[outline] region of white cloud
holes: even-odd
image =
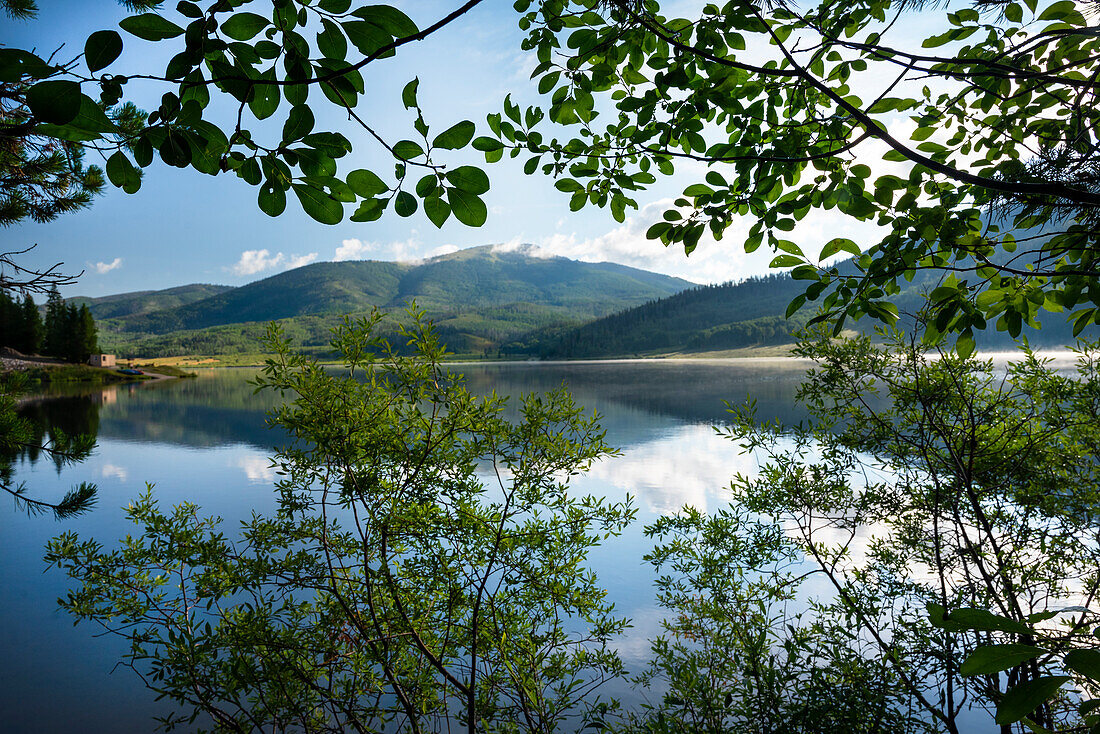
[[[103,478],[108,479],[115,479],[124,482],[128,479],[129,473],[126,468],[108,463],[103,465],[100,471]]]
[[[318,253],[314,252],[304,255],[292,255],[287,261],[287,269],[294,269],[308,264],[314,261],[319,257]]]
[[[525,241],[522,236],[495,247],[500,251],[522,250],[527,255],[545,257],[560,256],[587,262],[612,262],[680,277],[698,283],[719,283],[773,272],[769,265],[775,254],[766,245],[753,253],[745,253],[743,245],[752,222],[750,218],[737,219],[725,232],[722,241],[715,240],[708,229],[691,255],[685,255],[682,245],[665,246],[658,240],[648,240],[645,233],[651,225],[662,220],[663,213],[672,205],[672,198],[666,198],[647,204],[622,224],[600,235],[585,237],[563,231]],[[819,210],[810,213],[787,237],[800,246],[812,260],[827,241],[835,237],[847,237],[860,244],[870,245],[882,236],[874,222],[859,222],[835,210],[825,211]],[[559,230],[568,223],[568,218],[558,222]]]
[[[738,444],[705,425],[685,425],[677,428],[666,437],[629,447],[620,457],[593,464],[590,474],[638,498],[652,514],[674,514],[687,504],[704,511],[728,501],[728,482],[738,473],[753,475],[757,469],[755,456],[745,453]]]
[[[437,247],[428,253],[428,257],[431,258],[453,253],[459,251],[459,247],[452,244],[447,244]]]
[[[407,240],[384,243],[369,241],[365,242],[356,238],[343,240],[341,246],[337,247],[333,260],[338,261],[372,259],[390,261],[407,262],[421,260],[424,256],[421,251],[424,246],[418,239],[415,229]],[[444,254],[458,250],[459,248],[447,245],[436,248],[435,254]],[[448,246],[454,249],[447,250]]]
[[[367,242],[365,243],[358,239],[347,239],[342,241],[341,246],[336,249],[334,261],[341,261],[365,259],[365,255],[373,250],[378,246],[377,243]]]
[[[268,458],[256,455],[239,457],[234,463],[235,466],[243,470],[249,482],[257,484],[272,484],[275,480],[275,469]]]
[[[109,263],[101,262],[95,263],[94,268],[98,274],[105,274],[120,267],[123,261],[122,258],[117,257]]]
[[[282,262],[285,256],[281,252],[272,258],[268,249],[250,250],[242,252],[239,261],[232,269],[238,276],[250,275],[278,267]]]
[[[507,251],[521,249],[528,255],[548,257],[561,256],[587,262],[613,262],[681,277],[696,282],[719,282],[735,280],[766,271],[772,253],[745,254],[739,244],[747,234],[748,222],[734,224],[726,234],[727,240],[721,243],[716,242],[707,234],[700,242],[697,248],[690,256],[686,256],[681,246],[665,246],[659,241],[646,239],[646,230],[654,223],[661,220],[663,212],[672,204],[672,199],[663,199],[649,204],[615,228],[598,236],[582,238],[575,233],[559,232],[533,240],[534,247],[524,247],[521,238],[499,245],[498,249]],[[569,224],[567,218],[558,225]]]
[[[272,255],[268,249],[248,250],[242,252],[239,260],[230,270],[239,276],[245,276],[252,275],[269,270],[279,269],[286,270],[303,266],[317,259],[318,253],[311,253],[304,255],[292,255],[288,256],[281,252]]]

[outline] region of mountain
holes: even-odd
[[[139,291],[96,298],[80,296],[65,299],[78,306],[87,305],[96,319],[118,318],[177,308],[232,290],[232,286],[205,284],[192,284],[158,291]]]
[[[362,313],[374,308],[399,314],[413,299],[434,320],[452,351],[482,352],[534,330],[573,325],[675,293],[694,285],[684,280],[612,263],[585,263],[560,257],[535,257],[529,247],[505,250],[495,246],[476,247],[414,263],[372,261],[315,263],[178,305],[156,310],[114,308],[109,317],[104,310],[110,298],[89,304],[101,325],[101,341],[120,352],[223,353],[235,351],[256,351],[256,339],[266,321],[281,320],[299,345],[326,345],[329,330],[340,314]],[[142,293],[147,300],[163,292]]]
[[[786,320],[786,306],[805,289],[805,281],[796,281],[786,274],[772,274],[735,283],[697,287],[573,327],[550,327],[503,346],[506,353],[556,359],[620,357],[678,352],[698,352],[794,343],[794,333],[813,316],[812,303]],[[1033,347],[1058,347],[1075,343],[1071,326],[1063,314],[1045,312],[1040,315],[1041,329],[1025,328],[1022,334]],[[922,271],[892,300],[902,314],[901,327],[910,331],[914,322],[912,315],[925,303],[922,294],[933,289],[943,274],[935,271]],[[1007,332],[997,331],[994,322],[974,336],[980,350],[1014,349],[1017,343]],[[879,323],[868,318],[846,323],[846,327],[870,334]]]
[[[805,315],[788,321],[783,317],[790,301],[804,290],[805,285],[783,273],[748,279],[742,282],[697,287],[598,319],[577,327],[561,329],[548,329],[525,340],[507,345],[506,351],[535,355],[545,358],[596,358],[687,351],[704,351],[793,342],[791,332],[806,322]]]

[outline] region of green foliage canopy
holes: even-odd
[[[1058,374],[1032,354],[1011,365],[1007,379],[990,364],[943,350],[930,360],[916,341],[896,335],[887,351],[864,337],[837,343],[823,336],[801,344],[798,353],[818,363],[798,393],[814,420],[798,427],[758,426],[751,405],[738,409],[727,435],[758,456],[760,473],[734,479],[731,508],[708,517],[690,510],[650,527],[659,544],[649,558],[662,574],[659,600],[670,612],[647,676],[667,682],[670,692],[646,717],[700,721],[720,731],[752,716],[786,719],[803,711],[784,691],[821,689],[836,695],[849,685],[864,694],[832,708],[837,718],[850,717],[854,731],[874,720],[894,721],[887,730],[965,732],[976,708],[986,708],[999,725],[1027,719],[1033,731],[1078,731],[1082,718],[1067,684],[1070,672],[1082,698],[1096,698],[1100,670],[1083,667],[1097,651],[1095,598],[1100,589],[1100,541],[1095,524],[1100,448],[1097,349],[1082,350],[1076,375]],[[734,694],[727,699],[704,693],[708,679]]]
[[[490,188],[487,176],[474,166],[446,167],[440,155],[469,146],[475,124],[463,120],[438,133],[431,132],[418,104],[416,79],[406,85],[401,101],[415,112],[415,140],[385,141],[371,126],[359,104],[366,90],[363,72],[372,63],[394,56],[400,47],[425,38],[458,19],[482,0],[470,0],[423,30],[399,9],[383,5],[352,6],[351,0],[273,1],[264,15],[241,8],[243,1],[218,0],[204,3],[180,2],[170,11],[147,2],[126,3],[140,12],[121,21],[119,30],[101,30],[89,35],[80,57],[60,64],[19,48],[0,48],[0,81],[9,91],[0,129],[0,138],[25,147],[35,141],[78,154],[90,148],[102,155],[110,182],[132,194],[141,187],[141,170],[158,158],[165,164],[213,175],[230,171],[258,189],[258,206],[272,217],[284,212],[290,191],[306,213],[321,223],[334,224],[343,220],[345,204],[356,203],[353,221],[375,220],[391,205],[400,216],[410,216],[421,206],[438,227],[452,215],[465,224],[480,227],[488,213],[481,196]],[[376,172],[361,168],[337,176],[337,161],[353,149],[343,132],[318,129],[313,107],[321,98],[341,109],[393,157],[396,165],[389,184]],[[164,82],[166,90],[149,117],[115,114],[128,84],[133,77]],[[122,53],[135,40],[172,45],[174,54],[164,69],[120,72]],[[233,105],[232,114],[217,117],[210,102],[223,95]],[[14,200],[18,192],[5,181],[5,195]],[[29,213],[13,209],[13,221]]]
[[[473,145],[495,161],[506,151],[527,156],[525,171],[552,174],[574,207],[606,205],[620,221],[637,194],[684,159],[708,163],[707,180],[692,184],[649,235],[693,249],[707,226],[717,237],[743,215],[755,221],[744,247],[751,251],[766,243],[776,250],[775,267],[792,267],[807,283],[806,299],[821,298],[830,316],[893,318],[885,299],[914,268],[933,267],[968,273],[938,289],[936,331],[981,329],[990,317],[1014,334],[1042,308],[1074,310],[1079,331],[1098,317],[1089,285],[1096,274],[1093,242],[1097,194],[1094,152],[1095,36],[1074,3],[1000,2],[986,15],[967,7],[944,14],[942,30],[913,51],[887,42],[914,9],[897,1],[827,2],[803,12],[782,3],[758,7],[743,0],[705,7],[696,18],[665,18],[655,1],[516,2],[547,106],[523,111],[510,102],[487,119],[491,135],[478,137],[470,120],[431,133],[417,101],[417,80],[406,85],[401,102],[415,113],[413,139],[383,141],[357,108],[366,67],[460,19],[480,1],[470,0],[424,29],[392,6],[354,7],[346,0],[317,3],[275,2],[264,15],[223,0],[203,6],[185,1],[169,13],[140,12],[119,24],[127,35],[179,49],[163,72],[138,74],[170,85],[150,119],[126,129],[103,112],[121,100],[129,75],[102,72],[118,62],[127,42],[115,29],[89,36],[81,63],[53,64],[19,48],[0,51],[0,81],[24,89],[5,135],[12,141],[30,135],[100,148],[112,183],[133,192],[152,159],[214,175],[229,170],[258,188],[258,204],[269,215],[283,212],[289,191],[318,222],[338,223],[351,202],[357,222],[377,219],[390,204],[401,217],[422,209],[438,227],[452,215],[472,227],[485,222],[488,177],[475,166],[446,167],[443,154]],[[393,178],[363,168],[337,176],[337,161],[352,149],[345,134],[317,129],[311,90],[347,113],[396,159]],[[834,239],[812,258],[785,235],[812,210],[832,209],[888,228],[882,240],[865,253],[850,240]],[[886,160],[908,163],[906,175],[875,175],[862,152],[874,140],[887,146]],[[860,274],[812,268],[817,258],[845,251],[859,258]],[[211,91],[232,98],[237,114],[228,120],[210,119]],[[885,72],[892,82],[867,100],[862,79]],[[251,123],[273,118],[281,122],[281,135],[255,134]],[[581,128],[573,138],[550,137],[541,129],[549,125]],[[907,140],[895,130],[903,112],[917,123]],[[604,96],[614,109],[614,120],[597,125]],[[1056,231],[1036,240],[1037,228]],[[98,87],[98,101],[84,93]]]
[[[278,511],[270,516],[253,515],[232,539],[190,504],[164,513],[150,493],[131,506],[128,514],[143,529],[114,550],[66,533],[51,544],[48,558],[81,584],[61,603],[77,617],[94,620],[132,640],[126,662],[151,673],[146,683],[190,713],[205,714],[226,731],[436,731],[462,721],[470,731],[555,731],[591,705],[590,692],[622,667],[607,641],[625,627],[585,563],[588,550],[621,531],[634,515],[628,504],[570,494],[568,479],[609,451],[595,417],[583,417],[564,391],[524,398],[515,423],[505,418],[502,398],[472,398],[458,376],[442,368],[439,342],[418,318],[405,334],[415,355],[403,359],[372,335],[377,317],[338,329],[334,343],[349,370],[339,375],[294,354],[274,327],[271,347],[276,354],[257,383],[289,398],[271,418],[292,440],[273,460],[280,474]]]
[[[359,105],[366,92],[364,73],[375,63],[461,19],[482,0],[468,0],[424,28],[390,5],[353,6],[350,0],[275,0],[268,8],[218,0],[137,14],[88,37],[81,60],[58,64],[21,49],[0,49],[0,82],[19,88],[17,116],[1,128],[11,141],[28,135],[95,148],[103,154],[110,182],[130,192],[140,187],[140,170],[156,160],[213,175],[229,171],[256,188],[259,207],[273,217],[285,210],[289,192],[317,222],[338,223],[350,203],[353,221],[373,221],[390,208],[402,217],[421,210],[438,227],[452,216],[470,227],[484,224],[489,178],[475,165],[447,166],[449,153],[473,147],[490,161],[523,156],[525,172],[552,175],[574,209],[604,205],[621,221],[640,193],[685,160],[706,163],[705,179],[689,185],[648,235],[693,250],[708,227],[717,238],[743,216],[753,221],[744,249],[773,248],[775,267],[790,268],[806,287],[791,309],[818,300],[839,331],[844,319],[866,315],[889,322],[897,315],[888,298],[920,267],[953,273],[932,294],[937,314],[929,329],[971,334],[991,321],[1014,336],[1043,309],[1070,312],[1078,333],[1100,320],[1097,291],[1096,59],[1100,41],[1074,2],[1001,1],[940,11],[894,0],[827,1],[805,10],[783,3],[757,5],[747,0],[707,5],[693,18],[665,18],[656,0],[520,0],[515,4],[545,105],[522,110],[506,98],[502,112],[488,115],[485,136],[467,119],[433,131],[419,106],[417,79],[406,85],[400,98],[414,118],[408,139],[383,139]],[[789,233],[813,211],[835,209],[856,220],[877,222],[885,232],[872,246],[836,237],[818,253],[805,253]],[[338,163],[353,147],[344,132],[317,128],[317,104],[335,105],[393,158],[393,173],[363,169],[340,172]],[[148,119],[127,127],[110,115],[134,77],[161,81],[167,89]],[[168,45],[174,53],[164,70],[121,71],[125,49],[134,39]],[[917,50],[890,42],[918,11],[941,25]],[[818,261],[845,252],[857,258],[854,269],[817,268]],[[219,96],[231,101],[234,113],[219,119],[210,100]],[[900,174],[878,172],[879,158],[902,165]]]
[[[865,314],[889,322],[897,316],[888,298],[919,268],[935,268],[954,274],[931,294],[937,312],[929,334],[951,330],[969,334],[992,321],[1015,337],[1041,308],[1071,311],[1077,332],[1099,322],[1097,230],[1100,195],[1097,161],[1097,62],[1100,42],[1082,7],[1068,1],[1040,4],[1033,0],[964,3],[941,9],[895,0],[827,0],[807,6],[739,0],[705,6],[692,17],[666,17],[656,0],[517,0],[527,50],[536,54],[538,87],[548,100],[544,110],[505,103],[503,113],[488,117],[492,134],[473,141],[493,161],[505,153],[526,158],[525,171],[552,175],[574,209],[605,205],[620,222],[639,193],[686,161],[707,164],[705,179],[689,185],[648,235],[692,252],[707,228],[718,238],[744,216],[753,222],[743,246],[749,253],[766,244],[776,252],[772,267],[790,268],[807,287],[791,308],[819,299],[838,333],[845,319]],[[789,233],[813,212],[830,209],[885,228],[877,244],[834,238],[818,253],[805,253]],[[893,40],[914,20],[939,26],[917,49]],[[817,268],[818,260],[845,253],[856,258],[856,268]],[[883,172],[880,159],[901,165],[898,175]],[[572,137],[558,135],[562,126],[577,130]]]

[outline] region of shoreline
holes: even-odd
[[[153,370],[142,370],[142,375],[130,375],[119,372],[119,368],[105,368],[82,364],[60,362],[49,358],[32,356],[16,357],[0,356],[0,374],[18,373],[26,375],[31,381],[43,384],[73,384],[104,385],[158,381],[184,378],[195,375],[178,370],[172,370],[181,374],[164,373]]]
[[[744,364],[763,363],[811,363],[810,359],[790,354],[793,345],[751,347],[733,350],[719,350],[703,352],[672,352],[659,354],[597,358],[557,359],[516,358],[512,359],[482,359],[469,354],[443,360],[443,364],[466,365],[540,364],[549,365],[576,364],[675,363],[740,363]],[[166,366],[175,370],[251,368],[264,367],[264,359],[269,355],[255,354],[229,354],[225,355],[200,355],[134,359],[139,369],[154,371],[160,366]],[[1042,349],[1033,351],[1038,358],[1055,362],[1073,364],[1079,353],[1068,347],[1059,349]],[[1021,350],[1002,350],[992,351],[975,351],[974,358],[981,360],[992,360],[996,365],[1022,359]],[[317,359],[318,364],[329,366],[342,364],[336,359]]]

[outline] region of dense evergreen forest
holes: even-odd
[[[26,355],[45,355],[75,363],[87,362],[90,356],[99,350],[96,323],[86,304],[64,303],[56,288],[50,293],[43,319],[37,306],[28,294],[19,302],[15,301],[7,291],[0,290],[0,347],[8,347]]]
[[[505,352],[553,359],[625,356],[674,351],[719,350],[788,343],[794,340],[792,334],[806,322],[802,317],[789,321],[783,317],[787,305],[803,288],[787,274],[769,274],[740,282],[701,286],[599,319],[573,329],[558,329],[537,334],[527,342],[516,342],[507,346]]]

